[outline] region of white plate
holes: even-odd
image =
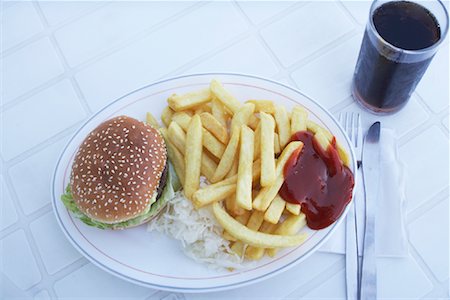
[[[67,185],[73,158],[78,147],[87,134],[103,121],[115,116],[125,114],[144,121],[147,110],[159,117],[166,104],[166,99],[173,93],[180,94],[206,87],[213,78],[219,79],[229,91],[241,101],[249,99],[269,99],[290,108],[298,102],[309,110],[309,118],[321,124],[334,134],[351,156],[351,170],[354,171],[356,164],[355,157],[347,137],[338,123],[327,110],[298,91],[277,82],[252,76],[233,74],[204,74],[184,76],[158,82],[132,92],[118,99],[95,114],[74,134],[60,156],[54,174],[52,184],[53,206],[59,224],[70,242],[88,259],[111,274],[137,284],[158,289],[180,292],[205,292],[231,289],[266,279],[291,267],[303,260],[321,246],[344,218],[347,209],[337,222],[325,229],[317,231],[303,229],[309,236],[306,242],[298,247],[283,250],[273,259],[266,257],[260,261],[249,265],[243,270],[231,272],[227,271],[217,271],[195,262],[183,254],[179,242],[157,233],[146,232],[146,226],[120,231],[101,230],[86,225],[71,215],[60,200],[60,196]]]

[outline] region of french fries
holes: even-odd
[[[238,111],[242,104],[230,93],[225,89],[221,83],[216,80],[213,79],[210,84],[210,89],[212,94],[226,107],[233,113],[235,113]]]
[[[275,112],[275,107],[273,102],[269,100],[249,100],[245,102],[247,103],[251,103],[255,105],[255,112],[264,112],[268,114],[274,114]]]
[[[284,176],[283,171],[285,165],[291,156],[296,154],[300,153],[303,143],[299,141],[293,141],[286,146],[279,158],[277,162],[276,171],[276,179],[273,185],[266,187],[262,188],[257,196],[253,202],[253,208],[257,210],[264,211],[268,208],[270,204],[277,194],[282,185],[284,181]]]
[[[275,171],[275,162],[274,143],[274,139],[275,123],[273,117],[267,113],[261,112],[260,116],[261,118],[260,128],[261,134],[260,139],[262,142],[260,143],[261,149],[261,172],[260,183],[262,187],[269,186],[273,184],[276,178]]]
[[[184,187],[185,177],[185,163],[183,155],[171,142],[169,138],[168,133],[166,128],[161,128],[161,133],[162,133],[166,143],[168,156],[174,167],[176,173],[183,187]]]
[[[212,183],[217,182],[224,178],[228,172],[229,172],[233,165],[235,160],[238,149],[239,144],[240,130],[236,127],[232,134],[230,141],[227,146],[222,156],[218,166],[211,181]]]
[[[280,248],[295,246],[302,243],[307,235],[298,232],[306,225],[305,215],[301,211],[301,205],[287,202],[280,196],[279,191],[285,180],[284,169],[291,157],[297,158],[304,144],[300,141],[291,141],[291,137],[297,132],[306,130],[312,133],[318,144],[324,149],[335,143],[333,135],[323,127],[308,118],[308,112],[304,107],[297,105],[291,111],[269,100],[251,100],[241,103],[217,80],[212,80],[208,88],[180,95],[173,94],[167,99],[168,105],[161,114],[163,128],[151,114],[147,114],[146,122],[159,129],[166,142],[168,156],[183,186],[186,198],[190,199],[196,210],[211,206],[215,217],[223,229],[222,237],[230,242],[230,249],[242,257],[252,260],[259,260],[265,255],[274,256]],[[337,150],[342,163],[349,165],[349,156],[337,141]],[[200,175],[207,179],[207,185],[200,188]]]
[[[238,177],[236,191],[236,201],[239,206],[247,210],[252,210],[252,164],[253,160],[254,140],[254,133],[248,126],[243,125],[241,129],[241,138],[239,158],[238,173]]]
[[[207,112],[204,112],[200,114],[200,115],[203,127],[213,134],[218,140],[224,144],[228,143],[228,133],[226,127],[221,124],[213,115]]]
[[[210,89],[204,89],[200,91],[187,93],[183,95],[178,95],[174,94],[169,97],[167,101],[170,108],[176,111],[180,111],[192,108],[208,102],[211,100],[211,93]]]
[[[276,105],[275,108],[275,113],[274,115],[278,132],[279,139],[279,143],[281,148],[284,148],[290,139],[290,126],[289,117],[287,112],[284,106]]]
[[[231,121],[231,131],[232,131],[236,128],[241,128],[242,125],[248,125],[248,123],[254,111],[255,106],[250,103],[242,105],[239,110],[235,113]]]
[[[211,203],[218,201],[223,200],[232,195],[236,190],[236,186],[232,184],[229,185],[225,185],[221,186],[211,189],[206,188],[204,189],[200,189],[194,192],[192,196],[192,202],[197,209]]]
[[[308,131],[310,131],[315,134],[320,131],[322,136],[323,134],[330,144],[334,136],[331,133],[321,126],[314,122],[310,120],[307,120],[307,127]],[[339,156],[341,160],[345,166],[349,166],[350,162],[350,159],[345,149],[341,146],[339,142],[337,142],[337,148]],[[325,145],[324,141],[322,141],[322,144]],[[323,139],[324,138],[320,136],[320,138],[322,138]]]
[[[262,258],[266,249],[258,247],[248,246],[245,252],[245,258],[252,260],[258,260]],[[276,225],[268,222],[263,222],[259,230],[260,232],[269,234],[273,232],[276,228]]]
[[[228,117],[226,112],[222,104],[219,100],[215,99],[213,99],[211,103],[211,112],[214,117],[222,126],[226,127],[227,125],[227,121]]]
[[[168,134],[169,138],[172,143],[180,152],[184,154],[185,152],[186,139],[186,135],[182,128],[179,126],[177,122],[173,121],[174,122],[171,122],[168,128]]]
[[[215,162],[207,153],[203,152],[202,154],[201,169],[201,174],[206,177],[206,179],[210,182],[212,182],[212,180],[214,173],[217,168],[217,164]]]
[[[172,119],[174,112],[169,106],[168,106],[164,108],[162,113],[161,115],[161,119],[163,123],[166,127],[168,127]]]
[[[261,124],[259,124],[256,129],[255,132],[254,149],[254,158],[252,159],[256,160],[259,156],[260,158],[261,150]]]
[[[299,215],[301,210],[301,205],[299,204],[295,204],[287,202],[286,203],[286,210],[290,212],[291,214],[295,215]]]
[[[191,199],[194,192],[198,190],[200,181],[201,164],[202,156],[202,126],[200,117],[197,115],[191,118],[191,120],[187,130],[186,139],[185,164],[186,167],[185,176],[184,192],[187,198]]]
[[[306,236],[305,234],[293,235],[287,235],[285,236],[281,235],[261,233],[250,229],[237,221],[226,212],[218,202],[214,202],[213,205],[213,212],[217,220],[221,226],[233,236],[246,244],[256,247],[270,248],[291,247],[301,244],[305,240]]]
[[[300,229],[304,227],[306,223],[305,217],[304,213],[299,215],[291,215],[282,223],[275,229],[274,234],[278,234],[284,236],[292,236],[296,234],[300,231]],[[267,249],[267,253],[270,257],[274,257],[277,251],[276,247],[271,249]]]
[[[147,112],[146,115],[146,123],[154,127],[155,128],[160,128],[160,126],[158,122],[154,116],[149,112]]]
[[[203,128],[202,133],[203,131],[203,138],[202,143],[205,148],[212,154],[217,158],[221,158],[222,157],[225,150],[225,145],[223,144],[207,130]]]
[[[295,106],[292,111],[291,120],[291,136],[297,132],[301,131],[305,131],[307,128],[307,120],[308,114],[306,110],[302,107],[298,106]]]
[[[267,210],[265,211],[264,216],[264,220],[273,224],[277,224],[284,210],[286,203],[278,194],[273,200]]]
[[[172,115],[172,121],[176,122],[178,125],[182,127],[185,132],[187,131],[191,118],[191,117],[188,113],[184,112],[177,112]]]

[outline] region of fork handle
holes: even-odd
[[[359,271],[358,258],[357,235],[356,227],[355,210],[355,205],[354,200],[350,205],[350,207],[346,219],[346,256],[345,260],[346,264],[346,285],[347,299],[358,299],[359,285]]]

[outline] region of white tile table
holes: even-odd
[[[138,287],[109,275],[94,266],[73,249],[56,226],[49,198],[50,176],[58,154],[73,131],[96,110],[125,93],[156,80],[182,74],[204,72],[243,72],[271,78],[296,87],[337,114],[343,111],[361,111],[351,98],[350,83],[370,4],[366,1],[241,1],[199,2],[142,1],[138,2],[42,1],[1,1],[1,140],[0,159],[1,163],[0,280],[0,299],[53,299],[70,297],[95,299],[112,297],[128,299],[316,299],[345,297],[344,259],[342,255],[318,252],[295,268],[266,281],[243,288],[210,294],[177,294]],[[406,108],[396,115],[381,118],[384,126],[394,129],[398,139],[400,156],[406,166],[407,227],[410,252],[408,258],[379,258],[379,295],[383,298],[449,298],[449,47],[447,38]],[[378,117],[362,112],[367,124]]]

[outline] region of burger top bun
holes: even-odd
[[[151,205],[150,200],[157,191],[167,158],[164,140],[158,130],[135,119],[125,116],[120,116],[103,122],[89,134],[80,146],[74,160],[70,180],[71,188],[74,200],[80,210],[89,217],[100,222],[112,224],[129,220],[141,214]]]

